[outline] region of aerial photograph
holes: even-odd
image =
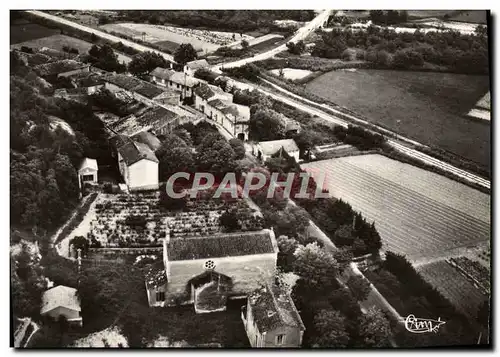
[[[339,9],[291,10],[130,10],[118,9],[42,10],[10,10],[10,183],[10,347],[14,349],[170,348],[201,349],[249,349],[254,348],[354,350],[446,348],[492,349],[491,208],[492,147],[491,124],[491,12],[487,10],[343,10]]]

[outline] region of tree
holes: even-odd
[[[82,257],[86,256],[88,251],[89,246],[89,242],[85,237],[81,236],[77,236],[70,240],[70,245],[73,245],[73,248],[75,252],[76,253],[78,249],[82,249],[81,250]]]
[[[241,45],[244,50],[247,50],[249,46],[249,42],[245,39],[241,41]]]
[[[304,42],[305,41],[301,40],[296,43],[292,42],[288,42],[286,46],[287,46],[289,52],[292,54],[300,55],[301,54],[305,51],[306,47]]]
[[[157,151],[157,156],[159,160],[159,176],[161,180],[167,180],[172,175],[177,172],[193,172],[195,166],[195,162],[191,148],[187,146],[183,140],[171,133],[168,138],[176,137],[180,143],[176,144],[174,140],[167,139]],[[180,144],[181,140],[183,144]]]
[[[360,328],[359,333],[363,342],[362,346],[365,347],[376,347],[374,348],[390,347],[390,343],[389,339],[391,335],[391,330],[390,323],[381,311],[374,307],[373,307],[368,310],[366,314],[362,315],[360,319]]]
[[[422,54],[414,50],[410,49],[403,50],[399,50],[394,54],[393,61],[394,66],[398,68],[407,69],[412,67],[421,66],[425,63],[424,62]]]
[[[199,171],[210,172],[217,175],[221,175],[232,170],[235,166],[234,159],[235,153],[230,144],[218,134],[214,134],[208,135],[197,148],[196,162]]]
[[[348,279],[347,284],[356,300],[359,302],[366,300],[370,291],[371,291],[370,283],[365,279],[362,276],[354,275]]]
[[[132,60],[128,65],[129,72],[135,75],[140,76],[144,76],[149,74],[153,70],[158,67],[162,67],[163,68],[167,67],[167,63],[164,57],[157,53],[150,51],[145,51],[147,52],[142,52],[134,56]]]
[[[312,243],[305,246],[299,246],[295,252],[294,255],[296,259],[294,263],[294,271],[305,280],[306,284],[311,290],[320,291],[331,291],[337,284],[335,280],[339,270],[339,267],[337,262],[329,252],[322,248],[316,243]]]
[[[246,152],[244,144],[241,140],[234,138],[229,140],[229,143],[233,149],[235,153],[235,159],[238,160],[242,159],[246,156],[245,155]]]
[[[107,44],[102,46],[93,45],[88,52],[89,56],[89,61],[95,66],[102,69],[107,71],[120,73],[126,71],[126,66],[118,62],[118,56],[114,52],[113,48]]]
[[[91,35],[91,42],[94,43],[98,41],[98,37],[93,33]]]
[[[251,113],[249,125],[249,135],[254,140],[262,141],[283,139],[285,136],[285,125],[279,114],[273,110],[267,108],[262,105],[258,105],[254,108],[251,108]]]
[[[222,227],[228,232],[233,232],[238,230],[242,228],[239,222],[239,218],[234,210],[226,210],[219,218],[219,222]]]
[[[321,310],[315,315],[313,325],[314,325],[315,333],[312,342],[313,347],[328,348],[346,348],[349,341],[349,336],[346,330],[345,323],[345,318],[338,311],[332,310]]]
[[[477,318],[478,321],[483,327],[488,328],[490,323],[490,312],[489,299],[485,299],[478,309]]]
[[[291,268],[293,263],[295,259],[294,253],[299,245],[299,243],[294,238],[290,238],[284,235],[280,235],[277,240],[279,250],[278,257],[278,265],[284,267],[286,271]]]
[[[192,61],[198,58],[197,53],[191,44],[187,43],[180,45],[175,52],[174,57],[174,61],[183,66],[184,65],[188,62]]]

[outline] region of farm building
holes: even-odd
[[[34,71],[40,76],[46,79],[55,79],[61,77],[70,77],[70,76],[85,72],[90,72],[90,64],[85,64],[77,61],[66,59],[67,60],[62,60],[43,64],[35,66]]]
[[[200,83],[199,80],[187,75],[186,73],[180,72],[176,72],[171,70],[158,67],[151,72],[151,79],[153,82],[166,87],[173,90],[181,92],[181,98],[192,97],[193,93],[193,88],[197,86]]]
[[[226,299],[232,296],[246,296],[257,288],[263,283],[271,283],[275,277],[278,248],[273,230],[266,230],[231,233],[221,233],[209,235],[186,237],[171,237],[168,232],[163,243],[163,264],[153,266],[146,276],[146,288],[150,306],[169,306],[181,303],[193,303],[196,312],[224,311]]]
[[[206,60],[204,59],[200,59],[202,60],[197,60],[189,62],[184,66],[184,72],[190,76],[194,76],[194,73],[199,69],[208,69],[210,66]]]
[[[85,183],[98,183],[98,167],[96,159],[85,158],[82,162],[79,168],[78,173],[80,187]]]
[[[293,348],[300,347],[305,329],[305,327],[292,299],[288,292],[283,288],[274,284],[264,286],[251,293],[248,298],[247,304],[242,310],[242,318],[246,332],[252,347],[264,347]]]
[[[176,105],[180,104],[180,94],[172,90],[165,88],[160,88],[151,84],[147,82],[143,82],[142,84],[137,87],[133,89],[133,94],[135,99],[147,105],[152,106],[156,103],[161,104],[167,104]]]
[[[195,98],[194,103],[195,108],[209,117],[211,113],[207,105],[208,101],[219,99],[226,102],[232,102],[233,97],[232,94],[224,92],[223,90],[218,87],[204,83],[195,88],[194,93]]]
[[[117,148],[118,155],[118,164],[120,172],[124,180],[130,191],[139,190],[157,189],[159,185],[158,182],[158,165],[159,161],[152,150],[145,144],[133,141],[133,140],[124,136],[119,136],[119,140],[114,141]]]
[[[299,163],[299,155],[300,151],[296,143],[293,139],[283,139],[285,140],[266,141],[262,141],[258,143],[254,151],[254,155],[256,156],[264,162],[273,156],[280,153],[280,152],[285,151],[288,155],[292,157]]]
[[[73,288],[61,285],[60,285],[44,292],[42,296],[42,302],[40,314],[45,317],[48,317],[57,320],[64,318],[71,324],[82,325],[82,317],[80,316],[81,308],[79,299],[77,295],[77,290]]]
[[[176,72],[174,70],[158,67],[157,67],[150,73],[151,81],[160,85],[167,86],[171,76]]]
[[[248,137],[248,123],[250,116],[249,107],[235,104],[216,98],[208,101],[205,108],[209,113],[208,117],[217,123],[227,131],[231,135],[238,138],[244,142]]]

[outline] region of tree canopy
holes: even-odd
[[[177,48],[175,52],[174,57],[175,62],[176,62],[181,65],[185,65],[186,63],[197,59],[197,53],[193,46],[189,43],[183,43]]]
[[[133,57],[131,62],[128,64],[128,68],[129,72],[137,76],[145,76],[158,67],[167,68],[167,62],[163,56],[155,52],[150,51],[146,51],[138,54]]]

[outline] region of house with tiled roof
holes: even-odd
[[[196,60],[188,62],[184,67],[184,72],[190,76],[194,76],[194,73],[199,69],[208,69],[210,66],[206,60],[204,59],[200,59],[202,60]]]
[[[248,123],[250,115],[249,107],[235,104],[231,102],[217,98],[207,101],[205,108],[205,112],[209,119],[214,121],[227,131],[230,135],[243,141],[248,140]]]
[[[206,83],[202,83],[194,89],[194,107],[199,111],[203,113],[209,118],[213,109],[208,103],[209,101],[213,101],[218,98],[220,101],[232,103],[233,95],[229,93],[224,92],[221,88]]]
[[[254,150],[254,154],[260,159],[264,162],[273,156],[278,154],[283,151],[284,151],[290,156],[294,158],[296,162],[299,162],[299,155],[300,151],[294,139],[283,139],[285,140],[263,141],[259,142]]]
[[[197,313],[224,310],[227,298],[238,297],[244,297],[256,289],[263,283],[271,283],[275,278],[278,249],[273,230],[264,230],[182,237],[172,236],[167,232],[163,245],[163,266],[155,266],[146,278],[146,287],[150,306],[169,306],[181,303],[192,303]]]
[[[48,79],[53,79],[61,77],[69,77],[84,72],[90,72],[90,64],[87,64],[69,59],[65,59],[61,60],[38,65],[33,68],[36,73],[41,77]]]
[[[154,135],[148,131],[142,131],[138,133],[131,137],[134,141],[148,145],[149,148],[154,152],[156,152],[161,145],[161,141]]]
[[[197,86],[200,82],[199,80],[182,72],[178,72],[168,69],[157,67],[150,74],[151,81],[156,84],[167,87],[169,89],[179,92],[181,96],[181,98],[192,97],[193,93],[193,88]]]
[[[251,347],[274,348],[297,348],[301,346],[303,334],[306,329],[292,299],[287,289],[275,284],[267,284],[252,292],[248,297],[247,304],[242,310],[242,319]]]
[[[77,294],[77,290],[73,288],[61,285],[59,285],[48,290],[43,293],[40,315],[57,321],[62,318],[64,318],[71,324],[82,325],[81,308],[80,302]]]
[[[85,72],[72,76],[71,80],[74,86],[78,88],[85,88],[88,95],[95,93],[100,89],[104,87],[104,80],[102,75],[98,73],[90,72]]]
[[[158,168],[159,161],[154,153],[148,145],[143,143],[137,142],[131,139],[125,139],[122,137],[116,140],[118,157],[118,163],[119,169],[125,183],[128,187],[130,191],[157,189],[159,187]]]
[[[152,106],[158,104],[163,104],[180,105],[180,93],[170,89],[166,88],[161,88],[157,86],[147,82],[142,82],[141,84],[133,89],[133,95],[135,99],[147,105]]]

